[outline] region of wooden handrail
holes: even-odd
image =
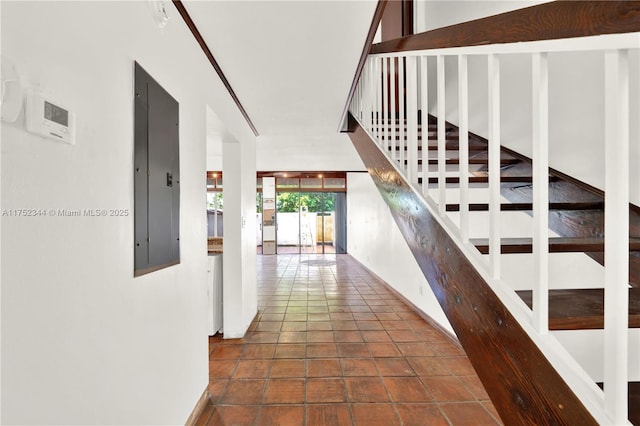
[[[347,122],[347,116],[350,104],[354,94],[367,58],[381,19],[388,0],[378,0],[377,4],[362,51],[350,89],[340,118],[338,131],[342,133]]]
[[[221,80],[223,84],[250,128],[256,137],[259,136],[258,131],[236,94],[222,70],[222,69],[214,57],[206,42],[185,7],[181,0],[172,0],[174,5],[190,30],[192,34]]]
[[[457,47],[569,38],[640,31],[640,1],[554,1],[442,28],[379,43],[372,46],[370,53],[374,54],[429,49]]]

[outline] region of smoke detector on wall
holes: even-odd
[[[153,19],[157,26],[161,29],[165,28],[169,20],[169,17],[167,12],[168,2],[165,0],[148,0],[149,7],[151,11]]]

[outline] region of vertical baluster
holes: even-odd
[[[607,50],[605,54],[605,271],[604,378],[604,389],[605,409],[612,418],[614,424],[626,424],[628,399],[627,391],[628,373],[628,318],[629,228],[629,85],[628,52],[624,50]]]
[[[418,98],[417,93],[417,81],[416,56],[411,56],[406,58],[406,70],[407,78],[406,82],[407,88],[407,153],[407,174],[410,185],[417,183],[418,160],[417,129],[418,107],[417,102]],[[424,161],[423,166],[424,169]]]
[[[399,143],[400,165],[401,170],[406,171],[405,161],[406,157],[405,146],[406,145],[405,138],[405,94],[404,61],[404,57],[398,57],[398,98],[399,120],[398,129],[399,127]]]
[[[366,73],[366,67],[363,67],[363,72],[361,76],[360,80],[358,84],[358,99],[359,107],[358,105],[359,116],[360,122],[365,122],[363,121],[364,115],[364,107],[363,96],[364,98],[363,89],[364,85],[365,87]]]
[[[388,117],[389,113],[388,109],[389,105],[388,101],[389,101],[388,93],[389,87],[388,58],[383,56],[382,61],[382,73],[383,81],[382,112],[383,134],[384,142],[383,146],[385,153],[389,152],[390,143],[389,138],[389,128]]]
[[[459,89],[458,93],[459,123],[459,168],[460,190],[460,234],[463,243],[468,242],[469,236],[469,157],[468,134],[468,61],[466,55],[458,55],[458,85]]]
[[[549,284],[548,235],[549,195],[548,168],[549,144],[548,115],[548,63],[547,52],[532,54],[532,80],[533,117],[532,121],[533,131],[533,154],[532,158],[533,188],[533,216],[534,220],[533,239],[534,274],[533,303],[533,311],[534,325],[539,333],[548,334],[548,294]]]
[[[357,93],[358,95],[357,89],[357,85],[355,90],[354,95],[351,99],[349,106],[349,109],[351,113],[355,116],[355,107],[357,100]]]
[[[428,197],[429,189],[428,180],[430,175],[429,170],[429,159],[430,157],[428,147],[428,94],[428,56],[420,56],[420,78],[421,100],[421,134],[422,160],[422,192],[426,199]]]
[[[445,57],[440,54],[437,58],[437,134],[438,182],[437,186],[438,190],[438,200],[439,212],[442,217],[446,214],[446,123],[446,118],[445,99],[446,95],[445,76]]]
[[[369,57],[369,67],[368,80],[369,84],[367,89],[369,93],[369,104],[370,114],[369,118],[370,122],[370,128],[371,134],[375,136],[376,132],[375,114],[375,98],[376,90],[375,86],[376,82],[375,75],[375,60],[373,57]]]
[[[488,162],[489,171],[488,175],[489,187],[489,253],[490,271],[494,279],[500,279],[500,260],[501,254],[500,219],[501,200],[500,195],[500,146],[501,142],[500,137],[500,65],[498,56],[495,53],[488,55],[488,90],[489,98],[488,115],[489,121]]]
[[[383,143],[382,136],[382,92],[382,58],[375,58],[375,88],[376,110],[376,138],[379,145],[382,146],[384,142]]]
[[[363,71],[358,82],[358,87],[356,87],[356,110],[358,114],[356,116],[361,123],[362,121],[362,83],[364,80],[364,68]]]
[[[390,158],[394,161],[396,161],[399,153],[396,149],[397,144],[396,139],[396,93],[397,80],[396,69],[396,58],[392,57],[390,59],[390,110],[391,114],[390,121],[391,135],[390,139],[391,143],[391,149]]]
[[[370,95],[369,86],[370,88],[369,79],[371,60],[371,58],[368,58],[364,68],[363,77],[362,91],[363,113],[363,120],[362,118],[363,127],[369,131],[371,130],[371,118]]]

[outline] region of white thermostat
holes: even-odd
[[[63,106],[39,93],[33,92],[28,92],[26,100],[26,127],[28,131],[50,139],[70,144],[75,144],[75,114]]]

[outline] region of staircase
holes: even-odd
[[[565,40],[405,52],[370,55],[351,103],[349,134],[371,175],[504,422],[510,424],[640,424],[640,385],[635,367],[640,351],[634,344],[640,324],[640,210],[629,203],[628,134],[629,118],[628,53],[640,47],[639,34],[605,40]],[[549,103],[547,53],[574,50],[607,50],[605,57],[607,176],[605,193],[549,168]],[[534,144],[532,160],[500,145],[500,57],[515,53],[532,55]],[[470,55],[485,55],[488,63],[489,139],[469,132],[469,104],[467,62]],[[458,126],[446,121],[444,57],[457,57]],[[596,353],[600,366],[586,361],[585,351]],[[437,87],[436,105],[430,105],[427,90]],[[435,75],[428,75],[427,60],[437,62]]]

